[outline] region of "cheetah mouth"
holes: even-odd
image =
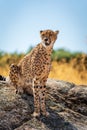
[[[46,43],[45,41],[45,45],[48,46],[51,44],[47,42]]]

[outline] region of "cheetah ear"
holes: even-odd
[[[40,34],[43,32],[41,29]]]
[[[55,31],[56,36],[58,33],[59,35],[59,30]]]

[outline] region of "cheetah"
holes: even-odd
[[[33,117],[40,116],[40,114],[47,116],[48,114],[48,112],[46,110],[46,105],[45,101],[46,95],[46,83],[51,67],[51,55],[53,47],[54,44],[57,38],[59,31],[45,30],[44,31],[40,31],[41,41],[35,48],[20,61],[18,65],[12,64],[10,68],[10,71],[9,76],[11,81],[16,88],[17,90],[17,92],[19,92],[23,90],[22,88],[25,86],[30,87],[31,85],[32,89],[34,98],[34,110]]]

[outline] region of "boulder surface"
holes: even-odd
[[[47,94],[46,101],[47,111],[49,112],[49,116],[47,117],[41,116],[38,118],[34,118],[33,119],[32,114],[34,110],[33,97],[32,93],[27,92],[27,94],[25,93],[21,95],[16,94],[15,89],[13,86],[10,86],[5,82],[0,81],[0,130],[87,130],[87,85],[76,85],[72,83],[67,82],[58,80],[48,79],[47,84]]]

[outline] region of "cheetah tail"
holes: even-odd
[[[5,77],[1,75],[0,76],[0,81],[6,81],[6,77]]]

